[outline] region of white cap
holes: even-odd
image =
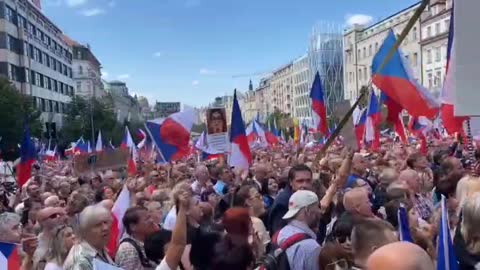
[[[289,209],[287,213],[283,216],[283,219],[290,219],[294,217],[300,210],[304,208],[319,202],[318,196],[313,192],[312,191],[304,190],[299,190],[292,194],[292,195],[289,200]]]

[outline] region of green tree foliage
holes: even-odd
[[[30,96],[25,95],[21,93],[5,78],[0,78],[0,136],[2,139],[0,142],[0,148],[5,155],[8,155],[8,159],[13,158],[13,156],[18,155],[18,149],[17,145],[20,144],[23,137],[24,125],[26,124],[30,127],[31,136],[39,138],[42,130],[42,124],[40,120],[41,112],[37,111]]]
[[[61,131],[61,139],[60,143],[67,147],[69,143],[78,140],[82,135],[85,140],[92,140],[92,114],[93,116],[93,127],[95,132],[94,136],[96,141],[99,129],[101,131],[104,144],[111,140],[114,145],[119,145],[124,134],[124,123],[118,123],[113,108],[113,101],[111,97],[107,96],[100,99],[89,99],[87,100],[76,95],[72,100],[68,111],[66,117],[64,126]],[[130,128],[138,126],[136,125],[138,124],[128,123]],[[130,129],[133,134],[135,129]]]

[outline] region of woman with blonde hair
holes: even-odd
[[[47,254],[47,263],[44,270],[63,270],[63,264],[70,250],[74,244],[75,240],[75,235],[74,235],[72,227],[63,225],[55,228],[50,248]]]
[[[454,246],[457,259],[459,262],[459,269],[477,269],[480,265],[480,193],[475,193],[465,199],[461,209],[462,219],[457,229],[454,241]]]
[[[466,199],[474,194],[479,193],[480,191],[480,178],[469,175],[467,175],[460,179],[460,180],[457,184],[455,195],[455,197],[458,203],[457,211],[457,215],[461,213],[460,212]]]

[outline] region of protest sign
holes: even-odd
[[[229,141],[228,134],[225,108],[209,108],[206,113],[207,131],[207,137],[206,141],[208,148],[212,149],[215,153],[227,152],[229,148]]]
[[[81,175],[93,172],[118,169],[119,168],[126,167],[129,155],[128,149],[117,149],[113,150],[91,153],[87,153],[74,156],[74,171],[76,175]]]

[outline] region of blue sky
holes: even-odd
[[[329,21],[344,25],[348,22],[357,21],[364,22],[377,21],[416,2],[415,0],[337,0],[333,1],[321,0],[42,0],[43,12],[70,37],[78,42],[90,44],[94,53],[101,62],[106,80],[120,79],[127,82],[131,92],[147,97],[151,103],[156,101],[178,101],[193,106],[208,105],[216,96],[233,93],[234,88],[241,90],[247,89],[250,77],[256,83],[260,77],[249,76],[232,79],[233,75],[267,72],[306,52],[310,32],[316,21]]]

